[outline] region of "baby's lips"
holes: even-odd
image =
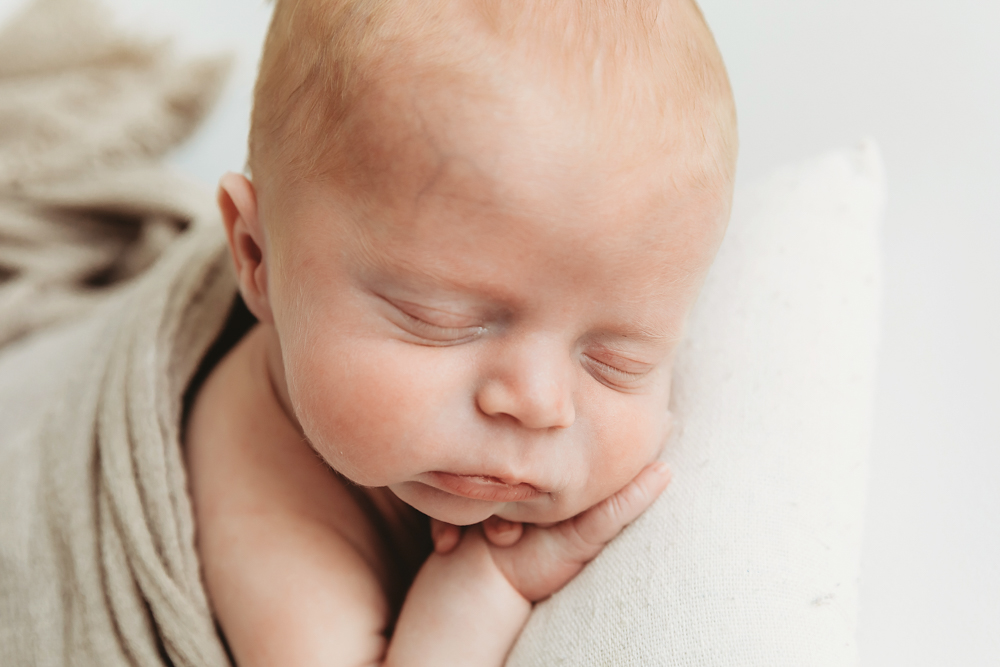
[[[493,477],[472,475],[462,475],[436,471],[427,474],[431,485],[440,490],[463,497],[490,502],[516,502],[534,499],[546,494],[528,483],[517,483],[511,484]]]

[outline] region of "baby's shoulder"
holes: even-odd
[[[261,362],[261,332],[258,327],[247,334],[211,372],[193,400],[185,432],[185,449],[196,521],[197,544],[207,588],[215,613],[241,665],[240,654],[284,652],[291,646],[330,646],[330,633],[343,634],[345,645],[356,646],[362,657],[380,654],[391,614],[391,580],[385,545],[363,502],[313,451],[288,419],[274,397]],[[324,638],[307,636],[317,628],[324,628]]]

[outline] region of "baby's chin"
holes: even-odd
[[[465,498],[444,492],[422,484],[410,482],[406,483],[390,485],[389,489],[401,500],[415,509],[433,519],[459,526],[472,525],[483,521],[504,507],[504,503],[489,502]]]
[[[551,525],[570,517],[546,512],[532,511],[524,507],[516,507],[517,503],[505,503],[498,506],[495,510],[475,508],[461,509],[443,508],[439,511],[421,511],[431,517],[440,521],[460,526],[472,525],[484,521],[493,515],[508,521],[546,526]]]
[[[401,500],[431,518],[447,523],[460,526],[473,525],[494,516],[510,521],[545,525],[559,522],[576,514],[572,509],[557,506],[553,501],[491,502],[466,498],[444,492],[424,485],[401,484],[389,486],[390,490]]]

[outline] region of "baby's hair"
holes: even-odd
[[[278,0],[263,52],[252,112],[248,166],[258,186],[272,178],[306,178],[335,171],[338,152],[351,133],[348,121],[365,95],[403,71],[460,83],[464,97],[513,96],[527,81],[558,93],[565,107],[598,111],[587,115],[611,131],[587,133],[641,149],[669,150],[694,144],[705,163],[693,166],[694,177],[707,183],[732,182],[737,146],[735,111],[724,65],[709,30],[692,0]]]

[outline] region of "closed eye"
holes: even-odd
[[[385,299],[393,308],[395,322],[401,329],[417,338],[414,343],[430,345],[456,345],[471,341],[485,333],[486,328],[477,324],[464,324],[470,319],[435,309],[421,306],[407,302]]]
[[[626,370],[607,363],[589,355],[584,355],[585,362],[592,375],[599,381],[613,389],[625,390],[636,389],[649,374],[652,367],[648,366],[634,370]]]

